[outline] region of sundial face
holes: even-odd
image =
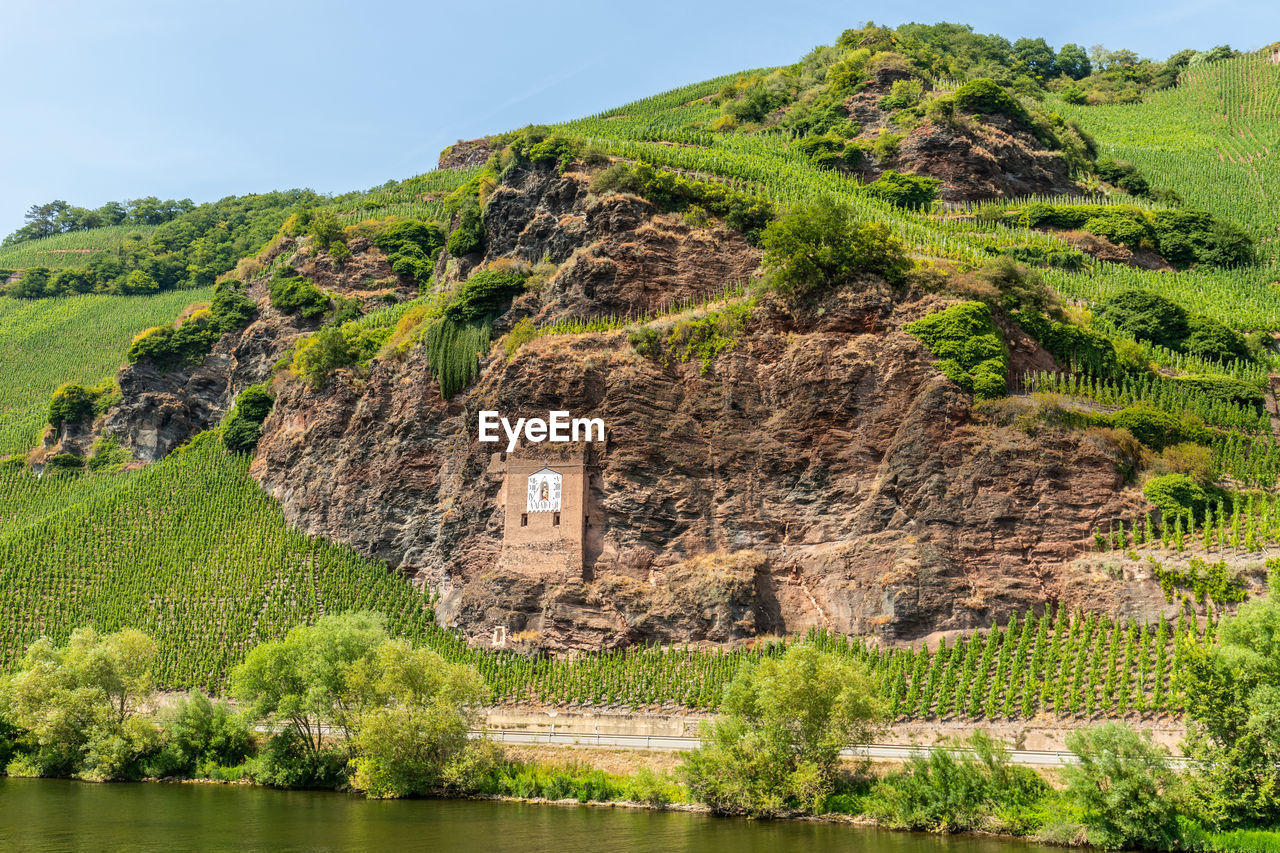
[[[557,512],[561,510],[562,478],[560,474],[548,468],[544,468],[529,476],[527,486],[527,504],[526,511],[530,513],[539,512]]]

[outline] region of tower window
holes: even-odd
[[[553,526],[558,527],[560,524],[560,513],[556,511],[553,515]]]
[[[522,527],[527,527],[528,521],[528,514],[521,514],[520,525]]]

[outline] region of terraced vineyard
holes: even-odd
[[[61,383],[70,382],[91,385],[115,374],[134,334],[149,327],[169,323],[186,305],[211,298],[208,289],[168,292],[150,296],[89,295],[39,300],[19,300],[0,296],[0,376],[21,378],[0,383],[0,456],[28,451],[38,440],[43,429],[50,395]]]
[[[89,230],[63,233],[37,240],[0,248],[0,269],[22,269],[39,266],[55,269],[84,266],[97,255],[116,251],[128,242],[142,242],[157,226],[120,225],[99,227]]]
[[[77,626],[92,625],[105,631],[134,626],[156,637],[161,647],[159,678],[164,686],[220,686],[228,667],[240,661],[247,649],[261,641],[281,637],[289,627],[326,613],[367,608],[384,614],[392,631],[420,639],[435,631],[427,599],[398,577],[347,549],[302,534],[286,526],[280,507],[247,477],[248,458],[228,455],[211,432],[191,448],[141,470],[122,474],[38,479],[26,470],[0,472],[0,669],[10,668],[27,645],[42,634],[62,640]]]
[[[1066,117],[1078,119],[1097,138],[1105,154],[1132,162],[1153,178],[1158,186],[1175,189],[1188,203],[1237,222],[1252,231],[1272,266],[1280,262],[1280,66],[1261,55],[1248,55],[1186,71],[1178,87],[1151,94],[1143,103],[1117,106],[1076,107],[1060,102],[1053,106]]]

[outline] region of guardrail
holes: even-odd
[[[688,751],[700,747],[700,739],[693,737],[518,730],[477,730],[470,733],[473,738],[483,734],[496,742],[517,745],[550,745],[669,751]],[[849,747],[841,751],[842,757],[896,760],[907,760],[913,755],[951,747],[939,746],[892,744],[863,744]],[[1079,762],[1078,755],[1067,751],[1028,750],[1010,750],[1010,763],[1033,766],[1060,766]],[[1170,764],[1176,767],[1187,766],[1192,760],[1180,757],[1170,757]]]

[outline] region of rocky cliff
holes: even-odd
[[[1125,461],[1105,437],[1043,428],[1034,434],[973,401],[932,366],[932,356],[902,325],[946,304],[945,298],[869,278],[800,307],[766,294],[725,343],[704,357],[684,358],[669,347],[640,354],[624,330],[540,336],[507,355],[499,345],[483,358],[477,382],[444,400],[421,347],[356,372],[337,369],[320,389],[276,373],[275,398],[251,471],[294,524],[385,561],[438,598],[437,617],[480,643],[515,643],[553,649],[613,647],[644,641],[726,642],[818,626],[896,641],[989,624],[1013,611],[1057,601],[1143,616],[1162,602],[1078,561],[1096,526],[1131,516],[1140,503],[1120,473]],[[723,289],[750,280],[761,257],[740,235],[716,223],[697,227],[632,196],[591,194],[585,174],[528,166],[509,173],[486,204],[484,248],[465,258],[440,257],[435,273],[445,289],[477,267],[509,259],[555,265],[540,287],[516,299],[494,326],[498,335],[525,316],[541,322],[641,316],[660,340],[679,324],[720,308]],[[605,420],[607,440],[589,447],[588,531],[581,567],[551,572],[504,558],[501,447],[477,441],[479,411],[493,409],[512,419],[561,410]],[[266,380],[308,325],[276,313],[263,297],[253,325],[223,338],[196,370],[165,374],[138,365],[121,371],[122,401],[104,421],[141,460],[153,459],[220,419],[243,386]],[[375,304],[412,295],[372,246],[358,244],[343,271],[291,244],[292,266],[327,287]],[[1052,369],[1052,358],[1010,324],[1004,324],[1014,368]]]

